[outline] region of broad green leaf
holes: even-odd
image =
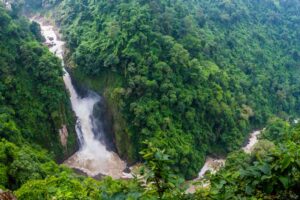
[[[289,165],[291,161],[290,157],[286,156],[282,162],[282,167],[281,171],[284,171]]]
[[[289,185],[289,178],[288,177],[280,176],[279,179],[283,185],[285,189],[287,189]]]

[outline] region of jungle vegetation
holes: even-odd
[[[296,0],[236,0],[232,1],[182,0],[118,0],[114,1],[94,0],[28,0],[15,2],[9,12],[0,4],[0,189],[13,191],[18,199],[207,199],[299,199],[300,173],[299,145],[300,127],[291,121],[299,115],[300,87],[299,81],[300,49],[300,3]],[[140,173],[142,180],[137,177],[131,180],[112,180],[109,176],[99,181],[75,174],[72,170],[56,163],[76,149],[76,136],[74,130],[74,118],[62,79],[63,73],[60,62],[41,44],[42,38],[37,24],[19,15],[25,7],[26,12],[30,11],[49,12],[61,28],[69,50],[68,60],[74,77],[103,94],[111,106],[116,121],[122,127],[115,132],[116,144],[119,154],[129,162],[143,161],[144,165]],[[183,178],[190,179],[196,176],[208,154],[229,156],[224,167],[216,174],[206,174],[211,186],[201,188],[194,194],[186,194]],[[239,150],[252,129],[266,127],[259,141],[251,155]],[[58,129],[65,123],[70,133],[67,148],[59,144]],[[97,81],[104,77],[109,77],[106,82]]]
[[[0,137],[16,144],[21,144],[28,143],[40,146],[47,149],[53,154],[53,158],[60,160],[74,152],[77,145],[76,136],[74,128],[74,119],[67,93],[64,88],[62,73],[61,62],[48,51],[47,47],[40,44],[39,40],[42,40],[39,28],[35,22],[31,23],[23,17],[16,16],[13,9],[9,14],[1,4],[0,20],[1,22],[0,37],[0,133]],[[64,148],[59,139],[58,130],[64,125],[68,126],[69,136],[68,143]]]
[[[300,26],[299,1],[275,1],[271,0],[253,1],[238,0],[230,1],[156,0],[147,1],[141,0],[120,0],[111,2],[102,0],[88,1],[65,0],[57,3],[57,11],[52,14],[60,26],[70,51],[69,56],[70,64],[75,66],[74,75],[85,84],[86,80],[92,80],[109,76],[117,77],[118,83],[95,81],[91,84],[95,89],[103,93],[117,112],[115,123],[120,123],[123,129],[116,132],[116,140],[119,153],[131,163],[142,159],[139,152],[145,148],[144,141],[149,140],[158,148],[165,149],[167,154],[175,161],[172,167],[175,173],[180,174],[187,178],[195,177],[203,163],[207,154],[222,155],[240,148],[253,128],[262,128],[271,116],[278,116],[285,119],[291,118],[299,113],[299,71],[300,51],[299,30]]]

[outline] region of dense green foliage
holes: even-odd
[[[35,180],[27,182],[23,187],[16,192],[16,196],[21,200],[34,200],[57,199],[66,199],[73,200],[71,199],[94,200],[109,200],[116,199],[147,200],[155,199],[155,197],[144,193],[141,187],[136,182],[132,181],[114,181],[110,178],[107,178],[101,181],[96,181],[90,178],[77,177],[70,173],[66,172],[62,172],[56,176],[51,176],[43,180]]]
[[[170,160],[168,155],[164,151],[154,147],[152,143],[146,142],[144,143],[148,146],[141,152],[140,152],[142,156],[145,161],[144,166],[141,170],[142,177],[140,179],[145,183],[145,187],[149,194],[153,194],[158,197],[162,199],[173,199],[179,196],[182,191],[182,187],[180,190],[180,185],[182,182],[176,175],[172,174],[170,167],[172,160]]]
[[[142,142],[147,139],[157,147],[165,149],[174,161],[173,169],[188,178],[196,175],[207,153],[223,153],[237,149],[242,145],[251,127],[263,125],[272,114],[286,117],[299,111],[299,62],[300,58],[299,31],[299,1],[274,1],[270,0],[256,1],[209,1],[203,0],[197,1],[187,0],[166,1],[120,0],[111,2],[102,0],[90,1],[64,0],[59,5],[55,16],[62,29],[69,48],[71,52],[70,57],[76,66],[75,74],[85,75],[89,80],[110,73],[114,73],[123,78],[121,86],[112,89],[108,92],[118,100],[113,103],[126,121],[122,132],[116,132],[117,136],[122,135],[123,141],[130,150],[118,148],[121,155],[126,152],[125,158],[131,161],[140,159],[138,152],[145,147]],[[117,147],[121,145],[117,139]]]
[[[22,147],[19,147],[3,139],[0,143],[0,171],[1,175],[0,186],[1,187],[12,189],[16,189],[29,180],[36,179],[40,179],[44,178],[54,172],[59,172],[60,170],[56,164],[49,156],[45,151],[37,147],[33,148],[27,145],[22,145]]]
[[[76,136],[74,132],[74,121],[67,95],[65,91],[62,79],[62,70],[60,61],[36,40],[43,40],[39,32],[40,28],[36,23],[30,23],[23,18],[11,15],[16,11],[7,12],[0,4],[0,190],[15,190],[14,193],[18,199],[42,200],[47,199],[149,199],[156,199],[148,195],[136,181],[114,181],[108,178],[100,182],[75,175],[70,169],[56,164],[53,158],[60,159],[73,152],[76,145]],[[67,124],[69,132],[68,143],[66,147],[62,146],[59,139],[58,130],[63,124]],[[51,153],[47,152],[44,148],[48,149]]]
[[[41,179],[42,177],[36,178],[32,177],[32,180],[27,181],[22,187],[15,192],[16,196],[21,200],[25,200],[64,199],[100,200],[117,200],[121,199],[136,200],[149,200],[162,199],[166,200],[173,199],[185,199],[184,188],[179,187],[180,180],[178,181],[177,177],[171,174],[169,170],[169,162],[168,157],[162,150],[155,148],[152,144],[148,144],[149,148],[142,153],[142,155],[146,161],[145,165],[141,170],[141,174],[137,177],[131,180],[112,180],[109,176],[100,181],[89,178],[78,176],[63,167],[59,167],[53,163],[38,163],[42,169],[47,170],[47,178]],[[47,167],[53,164],[51,168]]]
[[[57,165],[49,156],[49,154],[36,146],[33,148],[27,145],[23,145],[19,147],[3,139],[0,143],[0,189],[19,189],[15,191],[16,197],[21,200],[36,200],[59,199],[82,199],[86,200],[91,199],[103,200],[120,199],[156,199],[154,193],[149,193],[139,186],[138,182],[134,180],[118,181],[113,181],[110,177],[106,178],[100,182],[92,179],[76,175],[69,169]]]
[[[300,179],[300,137],[300,125],[289,127],[288,123],[282,120],[276,119],[269,124],[262,136],[263,138],[267,136],[271,140],[261,140],[255,147],[255,148],[251,154],[246,154],[241,151],[233,152],[228,158],[226,162],[226,166],[214,176],[210,177],[211,187],[208,191],[205,189],[199,192],[198,196],[204,199],[249,199],[251,196],[253,200],[257,198],[266,199],[299,199]],[[278,136],[278,133],[281,133],[280,142],[277,140]]]
[[[74,129],[74,120],[70,105],[68,101],[68,96],[65,91],[62,79],[62,69],[59,60],[52,55],[47,49],[37,42],[35,36],[40,40],[43,38],[38,33],[39,27],[33,23],[31,24],[23,18],[14,19],[0,5],[0,90],[0,138],[4,138],[17,144],[30,143],[38,144],[54,153],[55,159],[61,159],[73,152],[76,147],[76,135]],[[69,138],[67,146],[63,147],[59,139],[58,131],[64,123],[68,126],[69,134]]]
[[[267,0],[241,1],[172,0],[167,1],[119,0],[115,1],[43,0],[37,1],[29,0],[24,2],[25,8],[37,9],[41,7],[58,6],[54,14],[62,29],[70,50],[70,63],[74,62],[76,69],[72,72],[83,81],[103,92],[112,107],[113,115],[123,128],[116,134],[117,148],[129,161],[144,160],[144,165],[139,176],[131,180],[113,180],[109,177],[99,181],[76,175],[71,170],[56,164],[52,158],[61,158],[74,150],[75,139],[72,115],[61,77],[62,71],[59,60],[37,41],[43,41],[37,24],[29,22],[17,16],[21,6],[19,1],[12,6],[12,11],[8,12],[0,7],[0,188],[13,190],[18,199],[199,199],[299,199],[300,181],[300,125],[293,125],[273,115],[288,119],[299,112],[299,75],[300,47],[299,43],[300,5],[297,0],[283,1]],[[194,194],[184,194],[181,180],[173,172],[189,178],[195,176],[208,153],[230,153],[225,166],[216,175],[207,175],[210,185],[200,189]],[[250,129],[255,126],[259,126],[269,121],[252,153],[248,154],[239,149]],[[70,132],[67,147],[61,147],[57,130],[66,123]],[[42,148],[49,149],[50,154]]]
[[[3,140],[1,143],[0,155],[1,163],[1,173],[5,172],[5,176],[1,175],[1,183],[7,187],[8,180],[13,180],[16,182],[8,184],[20,184],[25,183],[15,193],[18,199],[83,199],[143,199],[147,200],[154,199],[205,199],[299,199],[298,193],[300,185],[300,159],[299,157],[300,125],[295,126],[291,126],[287,129],[284,127],[280,129],[278,124],[288,124],[278,119],[271,122],[263,133],[263,138],[266,133],[275,138],[279,130],[284,136],[284,140],[277,144],[272,141],[266,140],[261,140],[256,146],[251,154],[247,154],[242,151],[236,151],[230,154],[226,162],[226,166],[219,171],[216,175],[209,176],[210,187],[201,188],[194,194],[183,194],[184,188],[180,187],[178,179],[170,172],[169,165],[170,161],[168,156],[161,150],[156,148],[150,143],[146,143],[148,148],[144,150],[141,154],[146,161],[140,177],[132,180],[114,181],[109,178],[99,181],[74,175],[73,173],[65,168],[57,166],[51,159],[47,158],[46,152],[35,150],[27,146],[20,148],[10,143]]]

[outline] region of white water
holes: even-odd
[[[206,161],[204,165],[200,171],[198,177],[199,178],[203,177],[207,171],[212,171],[210,172],[215,173],[220,167],[224,166],[225,163],[225,159],[214,159],[210,157],[208,157],[207,156]]]
[[[225,165],[226,160],[224,159],[214,159],[208,156],[204,165],[198,175],[198,178],[196,179],[202,179],[207,171],[211,171],[212,173],[216,173],[221,167]],[[242,148],[246,153],[251,153],[255,145],[258,141],[258,135],[262,132],[260,131],[255,131],[251,133],[247,145]]]
[[[199,173],[197,178],[191,181],[190,182],[189,188],[186,191],[186,193],[195,193],[197,189],[197,188],[210,186],[209,185],[209,181],[204,179],[204,175],[209,171],[214,174],[215,173],[220,170],[220,168],[224,166],[226,161],[226,159],[216,159],[209,157],[207,157],[204,165],[201,169]],[[258,135],[262,132],[260,131],[255,131],[250,134],[250,135],[248,143],[242,149],[247,153],[251,153],[255,145],[258,141]],[[202,180],[201,184],[199,185],[192,184],[200,180]]]
[[[207,171],[211,171],[211,173],[216,173],[219,169],[225,165],[226,159],[214,159],[210,157],[207,157],[204,165],[200,171],[197,179],[202,179]],[[251,133],[247,145],[242,148],[246,153],[251,153],[255,145],[258,141],[258,135],[262,132],[260,131],[255,131]]]
[[[92,122],[94,105],[102,99],[96,93],[90,93],[87,97],[81,98],[77,93],[72,84],[71,78],[68,72],[64,69],[64,74],[63,79],[66,87],[69,91],[72,108],[77,117],[76,130],[80,145],[80,150],[64,162],[68,166],[79,169],[90,176],[95,176],[99,174],[108,175],[117,178],[124,176],[123,170],[124,170],[126,166],[125,162],[120,159],[116,153],[107,150],[105,145],[96,139],[95,140],[95,135],[102,134],[104,133],[93,133],[95,129]],[[40,19],[33,19],[40,24],[42,33],[46,40],[45,44],[49,47],[50,51],[62,60],[62,65],[64,66],[63,60],[64,46],[64,42],[60,40],[55,31],[54,26],[45,23]]]
[[[243,150],[247,153],[251,153],[255,145],[258,141],[258,135],[262,132],[260,131],[254,131],[250,136],[249,141],[247,145],[243,147]]]

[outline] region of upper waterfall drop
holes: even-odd
[[[100,96],[93,92],[88,92],[87,97],[80,97],[73,86],[71,78],[69,74],[64,67],[64,75],[63,77],[65,85],[69,92],[73,111],[75,112],[77,118],[76,129],[80,146],[79,152],[77,152],[64,162],[68,166],[79,169],[90,176],[95,176],[99,174],[108,175],[114,178],[120,178],[124,175],[123,171],[126,167],[126,163],[120,159],[118,155],[112,151],[108,151],[104,143],[96,139],[94,135],[103,134],[103,130],[96,128],[93,122],[93,114],[94,106],[101,100]],[[64,48],[64,41],[60,40],[55,30],[54,26],[47,24],[42,19],[33,19],[40,24],[42,34],[46,40],[45,44],[49,47],[50,51],[62,60],[62,66],[64,66],[63,58]],[[100,133],[96,133],[95,130],[100,131]]]

